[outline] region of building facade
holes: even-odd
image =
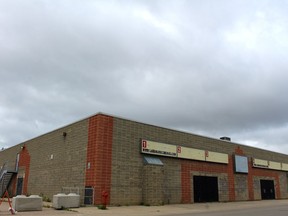
[[[68,190],[74,190],[82,196],[82,204],[102,204],[104,191],[108,196],[107,200],[109,205],[157,205],[177,203],[211,202],[255,200],[268,199],[288,199],[287,175],[288,169],[288,155],[273,152],[234,143],[227,140],[216,139],[178,131],[99,113],[95,115],[9,148],[0,152],[0,164],[7,163],[9,168],[17,170],[9,186],[9,190],[13,195],[20,194],[38,194],[52,199],[53,195]]]

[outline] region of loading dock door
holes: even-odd
[[[275,199],[275,195],[274,182],[273,180],[260,180],[261,190],[261,196],[263,200],[270,199]]]
[[[194,202],[216,202],[219,200],[218,191],[218,179],[217,177],[199,176],[193,176],[194,197]]]

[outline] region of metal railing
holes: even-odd
[[[1,168],[0,173],[0,182],[3,177],[6,172],[7,174],[7,165],[8,164],[4,163]]]

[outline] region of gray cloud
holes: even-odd
[[[224,135],[231,136],[234,141],[267,149],[288,153],[287,132],[288,115],[287,110],[288,100],[285,94],[287,90],[287,52],[288,42],[286,2],[280,1],[180,1],[127,1],[119,3],[118,1],[69,1],[63,0],[55,2],[47,1],[8,1],[2,0],[0,10],[0,73],[1,77],[0,94],[0,147],[8,147],[100,111],[157,125],[198,133],[217,138]]]

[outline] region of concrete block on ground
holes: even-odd
[[[32,195],[28,197],[27,197],[24,195],[19,195],[15,197],[13,197],[12,202],[12,206],[15,211],[20,211],[18,212],[25,211],[42,211],[43,202],[41,197],[37,195]]]
[[[57,209],[68,208],[76,208],[80,207],[80,195],[74,194],[76,193],[71,193],[67,195],[62,193],[58,194],[53,196],[53,205],[52,203],[53,208]]]

